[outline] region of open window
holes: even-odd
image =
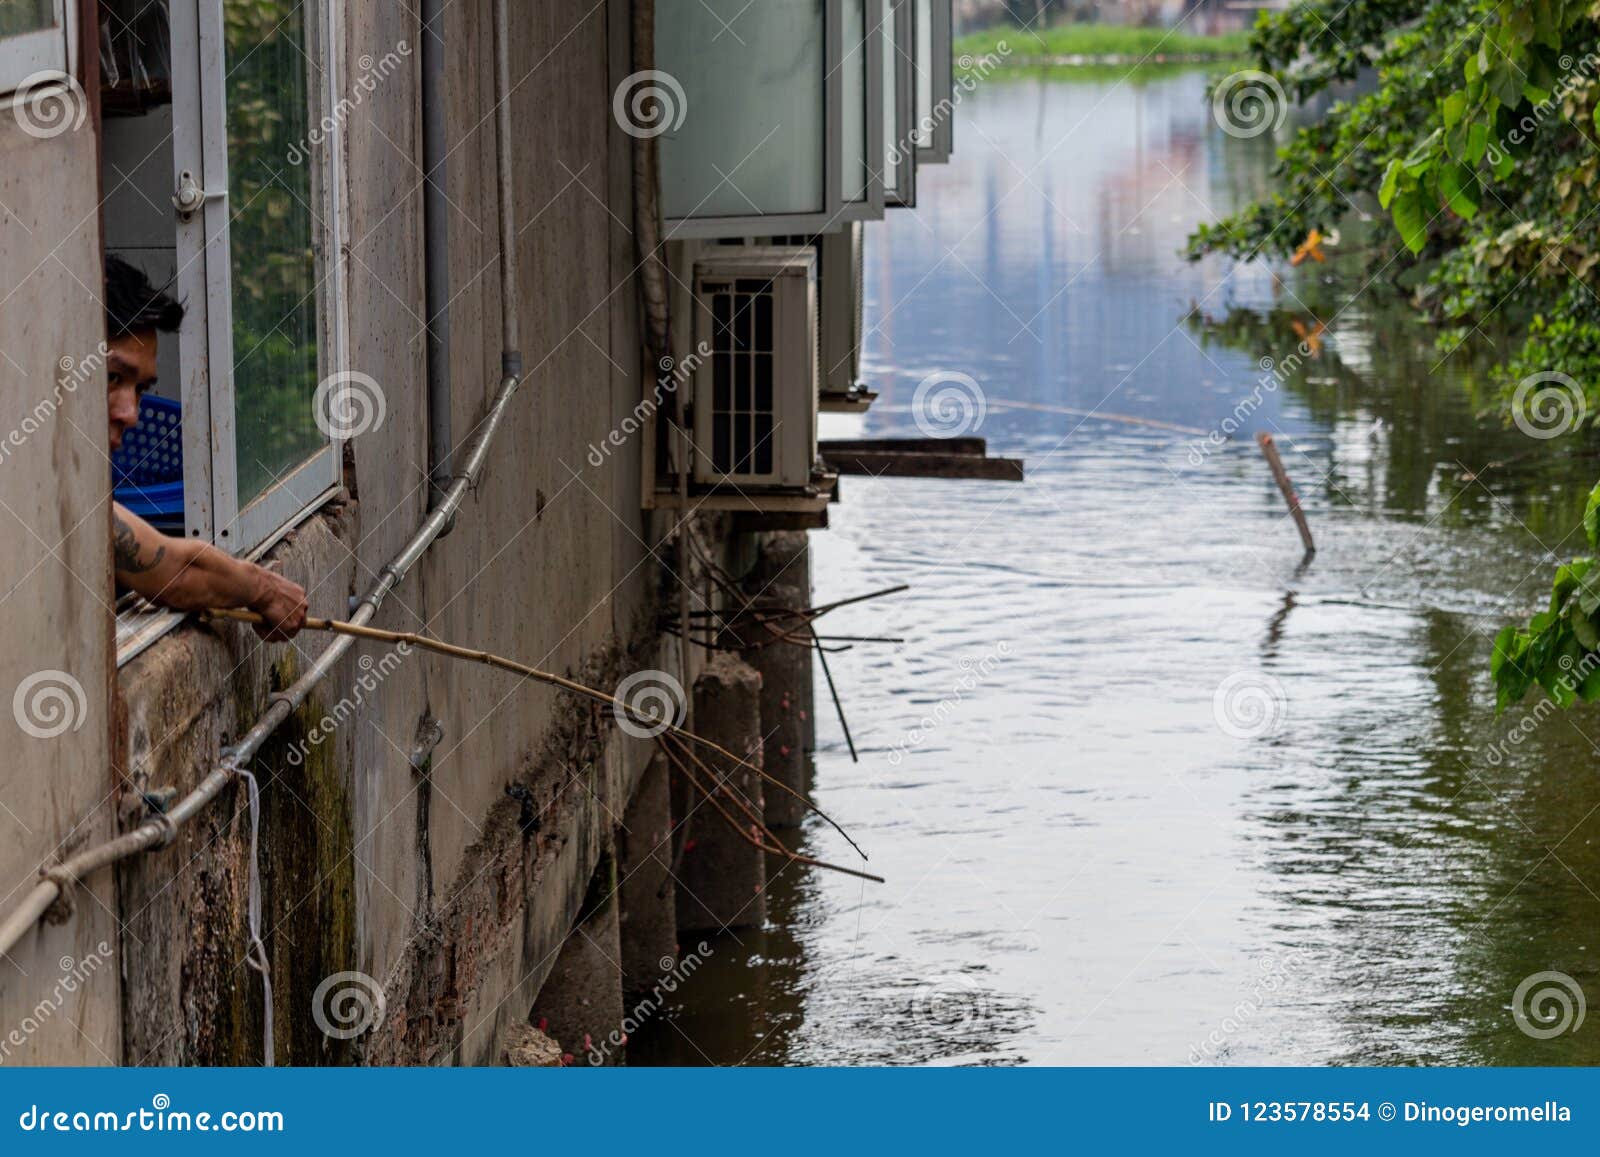
[[[816,242],[819,256],[819,297],[821,365],[819,380],[819,409],[824,412],[864,412],[878,396],[860,381],[863,320],[863,225],[853,224],[819,237]]]
[[[330,412],[326,383],[345,383],[339,141],[336,29],[329,0],[101,0],[102,172],[105,248],[146,271],[156,285],[170,285],[187,309],[180,333],[160,343],[157,388],[142,401],[140,425],[130,432],[113,466],[118,499],[165,531],[211,541],[235,554],[257,553],[324,501],[340,481],[342,415]]]
[[[843,121],[841,143],[843,161],[841,221],[882,220],[885,206],[885,172],[879,159],[886,156],[886,139],[883,108],[886,78],[883,45],[886,37],[885,14],[889,0],[842,0],[842,33],[844,38],[841,61]]]
[[[73,40],[75,16],[67,0],[0,0],[0,95],[11,93],[26,86],[30,89],[53,78],[65,81],[71,74],[75,58]]]
[[[884,82],[882,112],[885,138],[883,181],[885,204],[889,207],[914,207],[916,202],[916,103],[915,0],[888,0],[880,46],[884,59]]]
[[[338,429],[314,405],[319,385],[342,367],[342,287],[337,189],[338,119],[322,115],[336,100],[329,5],[323,0],[102,0],[103,174],[106,248],[143,268],[157,285],[171,284],[187,309],[177,342],[162,342],[159,396],[141,411],[140,443],[169,430],[180,442],[181,477],[143,478],[137,509],[167,530],[209,540],[238,554],[262,547],[323,499],[339,481]]]
[[[926,164],[947,163],[951,155],[953,142],[953,73],[952,0],[914,0],[915,14],[916,129],[917,159]]]

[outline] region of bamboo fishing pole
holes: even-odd
[[[563,676],[542,670],[487,651],[463,647],[411,632],[399,632],[343,621],[307,616],[303,628],[369,640],[410,646],[508,671],[610,706],[649,728],[662,728],[657,736],[668,734],[706,749],[754,773],[793,797],[836,830],[865,861],[870,858],[847,831],[808,797],[761,768],[715,743],[662,718],[642,712],[612,695]],[[218,609],[205,612],[209,618],[257,624],[265,621],[258,612],[233,609]],[[863,874],[818,861],[818,865],[857,875]]]

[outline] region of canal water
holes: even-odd
[[[826,620],[833,633],[905,636],[903,646],[860,646],[831,660],[861,760],[853,763],[819,677],[816,797],[867,849],[884,886],[807,870],[782,872],[772,885],[770,927],[709,942],[702,966],[630,1043],[631,1064],[1567,1064],[1600,1062],[1600,1010],[1548,1037],[1538,1013],[1561,1017],[1549,971],[1600,1001],[1600,712],[1494,714],[1489,669],[1492,634],[1545,599],[1553,558],[1582,552],[1581,501],[1600,463],[1502,425],[1482,351],[1438,354],[1433,337],[1362,264],[1358,222],[1320,264],[1274,269],[1178,256],[1188,231],[1271,186],[1272,140],[1230,137],[1212,120],[1204,71],[1140,77],[992,78],[959,107],[953,163],[921,172],[920,207],[868,228],[866,378],[883,396],[868,416],[830,418],[829,436],[909,436],[968,415],[993,452],[1027,459],[1026,484],[847,478],[829,530],[812,536],[818,603],[902,582],[907,594],[846,609]],[[1308,564],[1252,435],[1273,431],[1304,500],[1320,550]],[[916,390],[931,375],[972,404],[929,413]],[[796,835],[805,851],[843,861],[849,848],[821,825]],[[1223,442],[1114,415],[1207,432],[1239,427]]]

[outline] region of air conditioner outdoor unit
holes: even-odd
[[[693,478],[698,484],[807,488],[812,482],[816,458],[816,424],[818,383],[818,310],[816,250],[803,246],[749,246],[714,248],[695,264],[694,280],[696,349],[707,351],[695,367]]]

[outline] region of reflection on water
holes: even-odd
[[[1027,457],[1026,485],[851,479],[829,532],[813,536],[818,601],[908,581],[909,595],[840,611],[837,632],[907,636],[904,647],[854,649],[834,665],[863,757],[852,765],[829,712],[820,711],[816,786],[822,807],[850,824],[888,885],[790,871],[774,882],[769,929],[732,938],[631,1045],[632,1063],[1597,1063],[1600,1015],[1551,1040],[1519,1032],[1510,1006],[1524,977],[1556,969],[1600,1000],[1600,790],[1592,709],[1518,730],[1523,711],[1495,720],[1487,666],[1492,632],[1542,598],[1552,555],[1575,552],[1582,493],[1600,465],[1522,437],[1487,414],[1493,391],[1463,354],[1440,365],[1427,332],[1337,259],[1291,272],[1182,262],[1176,255],[1189,228],[1268,184],[1271,142],[1233,140],[1210,124],[1201,73],[1135,84],[994,81],[963,106],[954,163],[922,173],[921,205],[869,233],[867,375],[883,396],[867,419],[840,419],[829,434],[912,434],[911,395],[924,374],[961,370],[983,385],[990,450]],[[1321,548],[1308,566],[1251,434],[1276,431]],[[1172,430],[1050,412],[1078,408],[1213,431],[1252,396],[1235,439],[1210,451]],[[1260,390],[1262,358],[1282,362],[1321,321],[1321,350],[1282,385]],[[839,859],[843,842],[819,826],[795,837],[813,853]]]

